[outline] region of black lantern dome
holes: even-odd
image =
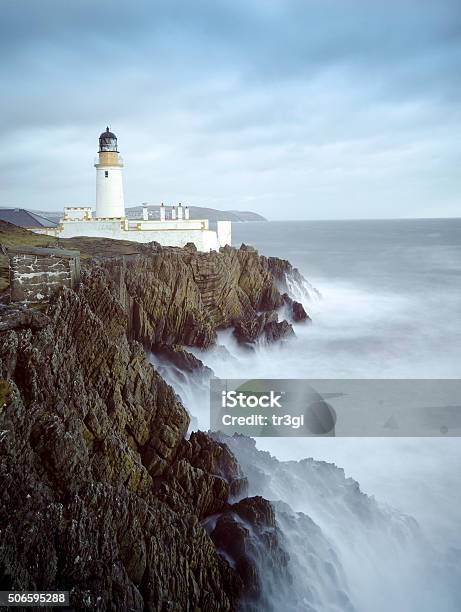
[[[117,138],[114,133],[110,132],[109,127],[107,127],[105,132],[102,133],[99,138],[99,152],[105,151],[109,151],[118,152],[117,145]]]

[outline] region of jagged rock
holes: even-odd
[[[263,334],[265,321],[260,315],[274,311],[283,305],[283,298],[278,288],[285,274],[290,274],[294,270],[288,262],[274,258],[268,259],[259,255],[255,249],[243,245],[240,249],[225,247],[218,252],[200,253],[192,249],[182,249],[171,247],[162,247],[156,243],[142,246],[142,255],[135,256],[128,260],[108,260],[99,262],[99,274],[105,276],[108,290],[116,296],[126,313],[130,333],[149,348],[159,345],[172,345],[208,347],[214,343],[217,330],[235,325],[239,326],[241,321],[249,322],[256,329],[249,334],[253,338],[255,333]]]
[[[307,314],[302,304],[296,301],[293,301],[292,309],[292,313],[293,321],[298,322],[307,321],[311,321],[310,317]]]
[[[279,322],[275,321],[271,321],[266,324],[264,328],[265,338],[270,342],[275,342],[283,340],[288,338],[294,335],[292,325],[285,320]]]
[[[49,323],[49,319],[44,313],[39,310],[15,305],[0,305],[0,332],[9,330],[29,328],[36,330],[43,328]]]
[[[136,339],[136,328],[129,322],[132,312],[121,298],[123,292],[104,266],[96,264],[84,272],[78,292],[63,287],[51,302],[39,326],[10,328],[0,333],[0,376],[2,380],[0,414],[0,582],[5,589],[32,590],[71,589],[72,608],[78,610],[130,609],[134,610],[195,609],[218,611],[234,609],[245,588],[238,572],[219,555],[199,520],[225,509],[231,501],[246,495],[247,482],[228,447],[199,432],[184,440],[189,418],[179,399],[146,359],[145,351]]]
[[[226,519],[233,525],[235,515],[254,527],[238,533],[238,540],[245,550],[261,550],[283,570],[284,563],[264,500],[249,505],[229,504],[247,495],[247,482],[228,446],[199,431],[184,440],[190,419],[176,394],[147,361],[145,349],[161,345],[182,367],[195,369],[196,359],[177,345],[208,346],[215,340],[216,330],[243,320],[258,319],[258,334],[290,325],[277,320],[275,310],[283,301],[272,268],[280,275],[290,264],[270,264],[252,248],[223,248],[219,253],[201,254],[192,249],[169,249],[153,244],[143,246],[139,255],[110,260],[102,258],[85,263],[78,292],[64,287],[52,298],[45,313],[24,310],[4,316],[0,339],[0,583],[4,589],[31,590],[69,589],[74,610],[192,610],[223,611],[235,609],[239,597],[258,593],[258,577],[250,559],[239,558],[238,570],[219,553],[200,522],[222,512],[216,540]]]
[[[276,282],[279,289],[286,292],[288,289],[288,285],[287,280],[289,279],[294,282],[301,293],[308,299],[310,297],[305,285],[306,285],[306,281],[298,269],[292,266],[289,261],[274,257],[270,257],[266,259],[266,264]],[[317,293],[318,293],[313,287],[312,289]]]
[[[205,366],[201,360],[191,353],[178,345],[163,345],[155,345],[152,349],[155,354],[162,357],[182,370],[189,373],[199,373],[204,377],[209,378],[213,373],[210,367]]]
[[[163,381],[148,362],[139,343],[127,340],[124,314],[114,297],[94,277],[77,292],[62,290],[48,310],[49,324],[39,330],[25,329],[9,330],[0,334],[0,374],[9,388],[0,411],[0,489],[0,579],[5,588],[26,589],[72,588],[73,609],[163,609],[169,600],[178,609],[230,610],[233,596],[222,586],[232,582],[228,569],[215,553],[214,546],[199,523],[198,509],[191,503],[180,517],[168,504],[152,494],[153,483],[171,467],[188,425],[188,416],[172,389]]]
[[[271,335],[271,329],[275,323],[275,329],[277,329],[278,322],[278,315],[276,311],[268,311],[270,312],[265,312],[251,318],[245,318],[237,321],[234,327],[234,334],[238,341],[243,344],[252,344],[267,331],[266,335],[267,341],[274,341],[280,339],[274,334]]]
[[[285,292],[282,296],[285,303],[289,309],[291,313],[291,317],[294,322],[300,322],[307,321],[312,322],[301,303],[294,300]]]
[[[235,324],[234,329],[234,334],[239,343],[245,344],[246,343],[254,343],[261,335],[264,329],[265,321],[264,315],[260,315],[252,318],[238,320]]]
[[[194,252],[197,252],[197,248],[194,242],[188,242],[184,247],[184,249]]]
[[[211,537],[217,548],[230,558],[237,573],[241,579],[246,600],[257,600],[261,598],[262,592],[261,578],[258,574],[257,567],[263,559],[266,571],[278,576],[285,574],[285,579],[290,580],[287,568],[289,557],[280,544],[274,513],[271,503],[261,497],[257,496],[250,498],[246,498],[237,503],[230,506],[219,516],[211,533]]]
[[[285,320],[278,322],[278,314],[274,311],[269,311],[251,319],[241,320],[236,323],[234,330],[234,335],[240,343],[250,345],[256,342],[259,337],[264,336],[267,341],[272,343],[286,339],[295,334],[290,323]]]
[[[289,294],[285,292],[285,293],[282,294],[282,297],[285,304],[291,309],[292,306],[294,301],[289,295]]]
[[[193,432],[188,440],[183,440],[178,450],[177,456],[175,461],[162,479],[157,482],[158,490],[164,500],[171,499],[173,507],[178,511],[184,510],[184,500],[188,500],[188,505],[194,507],[201,518],[221,511],[229,499],[235,500],[240,499],[247,494],[248,482],[241,471],[235,458],[226,445],[214,440],[203,432]]]

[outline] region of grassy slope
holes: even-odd
[[[140,247],[139,243],[128,241],[123,241],[100,238],[80,237],[68,239],[59,239],[34,233],[6,222],[0,220],[0,244],[4,247],[17,247],[22,245],[44,247],[54,247],[58,246],[62,248],[79,250],[83,259],[85,259],[95,256],[114,256],[135,254],[140,252]],[[0,252],[0,293],[8,286],[8,259],[4,254]]]

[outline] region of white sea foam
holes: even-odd
[[[295,580],[290,592],[295,609],[320,612],[353,608],[358,612],[456,612],[460,600],[461,534],[458,527],[461,516],[461,449],[457,438],[412,439],[258,438],[257,447],[291,463],[266,464],[262,457],[245,458],[244,452],[234,449],[250,477],[250,492],[290,504],[292,511],[276,510],[285,545],[291,554],[291,571]],[[194,351],[220,378],[459,378],[461,357],[461,291],[457,280],[461,266],[461,242],[452,236],[453,222],[437,222],[433,233],[438,243],[426,245],[427,226],[384,223],[332,224],[333,229],[319,224],[304,229],[301,224],[262,224],[259,243],[257,226],[238,228],[245,242],[254,243],[266,254],[287,257],[321,290],[322,299],[307,299],[295,284],[289,286],[294,298],[302,301],[313,320],[313,325],[295,325],[296,338],[278,346],[257,345],[252,352],[238,346],[230,331],[219,332],[218,347],[205,352]],[[178,373],[173,383],[202,430],[209,428],[208,386],[198,380],[185,381]],[[289,609],[290,589],[273,594],[274,609]],[[282,230],[287,234],[282,253],[271,248],[271,229],[276,236]],[[333,461],[345,469],[346,475],[322,462],[296,463],[304,457]],[[358,488],[346,476],[359,480],[362,490],[378,499],[364,502]],[[303,512],[309,519],[292,516],[291,512]],[[310,242],[301,232],[313,233]],[[255,469],[267,476],[258,479]]]

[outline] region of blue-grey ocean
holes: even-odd
[[[440,436],[436,438],[258,438],[255,445],[284,463],[232,446],[250,477],[250,493],[287,503],[296,514],[287,519],[283,504],[276,514],[289,557],[293,583],[272,588],[263,610],[327,612],[457,612],[461,607],[461,438]],[[233,246],[243,243],[255,246],[261,254],[286,258],[308,279],[311,299],[301,298],[312,319],[312,325],[295,325],[296,337],[279,345],[260,345],[254,351],[242,350],[228,331],[221,333],[218,342],[226,347],[196,353],[221,378],[400,378],[409,379],[459,378],[461,373],[461,219],[454,219],[417,220],[260,222],[233,224]],[[172,381],[195,420],[195,427],[209,428],[207,391],[191,384],[184,385],[172,376]],[[264,562],[260,561],[260,571],[265,574]]]
[[[461,370],[461,219],[424,219],[420,220],[307,221],[233,224],[233,239],[235,247],[243,242],[257,247],[261,253],[289,259],[322,294],[324,300],[310,305],[314,323],[302,352],[313,375],[381,377],[441,378],[460,377]]]
[[[243,243],[254,245],[262,254],[287,258],[320,291],[322,298],[307,305],[313,320],[312,327],[296,329],[298,340],[286,351],[273,351],[272,363],[261,363],[260,376],[322,378],[461,378],[461,219],[412,219],[402,220],[300,221],[233,224],[233,240],[235,247]],[[290,440],[288,445],[276,440],[259,439],[258,446],[267,448],[280,458],[291,459],[313,454],[317,458],[334,461],[360,482],[363,489],[417,516],[435,533],[442,533],[461,544],[461,438],[439,438],[430,440],[394,439],[356,439],[348,440],[316,439]]]

